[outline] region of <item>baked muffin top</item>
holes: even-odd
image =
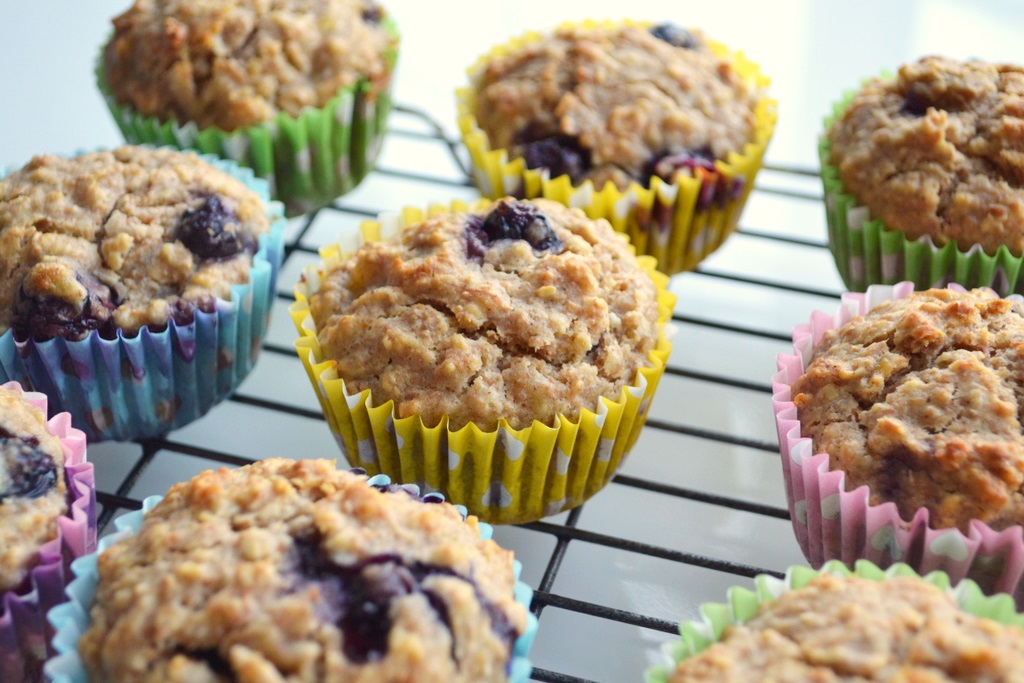
[[[0,592],[18,589],[23,586],[30,570],[37,564],[39,547],[57,536],[57,519],[67,511],[63,448],[59,438],[47,431],[45,414],[26,401],[20,392],[0,387]]]
[[[831,161],[849,192],[892,229],[903,231],[911,240],[929,235],[938,246],[954,241],[962,251],[977,245],[991,255],[1003,244],[1016,256],[1024,255],[1024,67],[975,61],[963,62],[931,55],[900,68],[896,78],[875,78],[866,84],[827,132],[831,145]]]
[[[900,577],[881,581],[824,575],[761,606],[760,612],[744,624],[727,628],[721,641],[680,663],[668,683],[728,681],[734,683],[772,680],[780,683],[901,682],[937,683],[1016,680],[1024,663],[1024,629],[977,617],[961,610],[952,598],[934,586],[917,579]]]
[[[867,314],[823,335],[804,374],[791,385],[803,435],[812,439],[815,452],[829,452],[831,469],[845,470],[847,491],[865,484],[870,487],[872,504],[894,501],[905,520],[923,506],[930,511],[932,528],[956,527],[967,532],[969,519],[978,519],[997,529],[1024,522],[1024,437],[1021,426],[1024,413],[1024,304],[1000,298],[988,289],[963,293],[937,288],[881,304]]]
[[[453,431],[472,421],[483,430],[494,430],[503,416],[515,430],[529,426],[534,419],[551,425],[559,413],[575,420],[582,406],[595,411],[600,395],[616,399],[624,386],[634,381],[637,369],[645,365],[658,337],[657,291],[650,276],[639,265],[625,241],[605,220],[591,220],[581,212],[544,199],[526,203],[505,198],[476,213],[446,213],[410,227],[388,242],[369,242],[323,277],[320,289],[310,299],[310,309],[325,357],[334,359],[349,391],[371,389],[375,406],[394,399],[399,417],[418,414],[432,427],[446,414]]]
[[[99,555],[99,581],[89,627],[78,646],[92,681],[238,681],[466,683],[506,681],[513,642],[526,626],[526,609],[514,601],[513,554],[480,537],[475,517],[464,521],[453,505],[425,503],[398,486],[371,488],[365,476],[336,470],[333,461],[271,459],[235,470],[208,471],[171,488],[163,501],[148,513],[140,531]]]
[[[227,131],[274,119],[281,112],[297,117],[306,107],[322,107],[344,87],[354,86],[362,77],[370,84],[369,97],[374,98],[390,78],[396,38],[383,24],[386,12],[371,0],[137,0],[130,9],[113,20],[114,32],[103,53],[107,79],[118,103],[129,105],[144,115],[183,123],[193,121],[201,128],[214,126]]]
[[[665,24],[648,28],[630,25],[617,27],[587,26],[564,27],[492,58],[472,75],[477,123],[487,135],[492,149],[510,149],[511,158],[522,157],[529,168],[547,167],[552,178],[567,173],[575,185],[589,178],[600,188],[609,180],[624,190],[632,180],[646,185],[654,174],[670,181],[678,171],[693,173],[696,167],[714,171],[714,161],[740,151],[753,135],[755,105],[760,95],[756,85],[744,80],[728,59],[714,55],[702,34]]]
[[[20,170],[0,180],[0,335],[10,329],[20,338],[43,340],[58,336],[73,340],[84,338],[93,330],[110,339],[120,330],[130,336],[146,325],[163,330],[171,317],[180,324],[193,321],[195,308],[212,313],[215,298],[230,299],[230,286],[247,282],[259,236],[270,229],[265,207],[258,196],[239,181],[190,153],[134,147],[126,147],[67,159],[50,155],[38,156]]]

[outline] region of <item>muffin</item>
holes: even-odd
[[[551,201],[506,199],[423,214],[404,210],[405,223],[363,226],[368,242],[351,251],[340,246],[322,250],[323,266],[305,272],[292,313],[302,338],[296,344],[331,425],[352,464],[442,493],[487,521],[523,521],[578,505],[608,481],[639,432],[670,347],[663,330],[675,299],[664,290],[666,277],[652,277],[650,262],[637,262],[625,239],[606,223]]]
[[[1024,131],[1014,123],[1021,115],[1020,93],[1024,87],[1024,67],[973,60],[963,62],[940,56],[929,56],[901,67],[895,76],[871,79],[836,105],[820,147],[831,247],[847,287],[862,292],[867,285],[912,280],[919,289],[954,282],[970,287],[991,286],[1002,294],[1024,290],[1019,271],[1024,253],[1024,159],[1018,151],[1024,143]]]
[[[66,562],[94,550],[96,539],[95,495],[92,464],[85,462],[85,439],[81,431],[71,428],[66,414],[46,422],[46,397],[37,393],[24,393],[16,382],[0,386],[0,647],[0,681],[42,681],[41,665],[49,653],[47,640],[51,634],[45,627],[44,615],[49,608],[64,601]]]
[[[819,574],[798,566],[791,569],[784,582],[759,576],[757,594],[736,587],[730,591],[731,604],[704,607],[705,624],[689,623],[680,628],[684,636],[704,632],[714,635],[679,644],[671,667],[648,672],[647,683],[684,683],[688,681],[864,681],[914,681],[945,682],[1013,679],[1024,661],[1024,618],[996,599],[979,599],[971,590],[948,590],[948,577],[938,573],[922,577],[903,571],[883,573],[868,563],[859,563],[854,575],[837,563]]]
[[[795,356],[781,356],[775,382],[776,411],[793,522],[802,546],[813,565],[834,557],[848,561],[862,556],[882,564],[902,560],[923,571],[941,567],[956,579],[970,575],[987,590],[1016,591],[1024,568],[1024,538],[1021,533],[1024,511],[1020,490],[1024,480],[1024,448],[1018,407],[1024,398],[1020,352],[1024,339],[1024,301],[999,298],[992,290],[935,289],[914,293],[909,282],[896,289],[871,288],[867,296],[845,296],[843,309],[833,319],[820,314],[794,332]]]
[[[511,553],[481,537],[482,527],[447,503],[360,473],[337,471],[332,461],[272,459],[234,470],[208,471],[171,488],[162,502],[148,505],[144,520],[133,520],[134,533],[101,551],[95,573],[95,595],[76,650],[89,680],[148,681],[252,680],[335,681],[508,681],[514,656],[524,645],[515,641],[536,625],[516,596],[516,570]],[[47,673],[63,681],[60,660]]]
[[[584,208],[591,217],[604,217],[629,235],[639,251],[658,257],[660,270],[669,274],[692,267],[713,250],[734,230],[774,126],[774,103],[763,96],[767,83],[752,63],[709,40],[701,33],[666,24],[654,25],[627,23],[566,24],[546,35],[530,34],[484,56],[469,70],[470,86],[458,93],[461,129],[476,168],[475,180],[482,193],[493,198],[509,193],[527,197],[546,197]]]
[[[280,259],[283,221],[275,216],[281,209],[265,204],[265,188],[230,163],[221,163],[219,168],[190,153],[139,147],[126,147],[68,158],[41,155],[0,181],[0,379],[18,381],[49,394],[54,411],[68,410],[93,440],[152,436],[195,419],[230,391],[252,366],[266,324],[273,277]]]
[[[390,87],[397,51],[398,34],[386,11],[371,0],[137,0],[133,6],[113,20],[113,32],[102,51],[97,71],[98,84],[128,142],[149,142],[195,149],[233,159],[271,181],[275,198],[284,201],[291,216],[321,206],[354,187],[373,166],[390,108]]]

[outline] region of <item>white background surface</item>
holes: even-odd
[[[454,135],[453,89],[463,84],[465,68],[491,45],[530,29],[546,29],[564,20],[626,17],[700,26],[722,43],[745,50],[773,78],[772,95],[779,100],[780,123],[767,155],[769,162],[814,168],[819,121],[842,91],[861,79],[926,53],[1021,62],[1024,6],[1020,1],[874,0],[849,3],[790,0],[734,2],[521,0],[515,2],[394,0],[388,4],[404,36],[395,92],[397,102],[423,108]],[[650,416],[671,429],[647,427],[622,473],[633,478],[780,508],[786,505],[777,455],[764,448],[776,442],[767,387],[785,336],[814,309],[833,310],[842,287],[827,251],[817,180],[786,173],[764,172],[741,223],[743,230],[697,271],[673,279],[681,322],[671,363],[678,373],[664,378]],[[697,617],[700,602],[723,600],[728,585],[751,583],[736,574],[700,567],[700,556],[779,571],[803,560],[788,521],[616,482],[585,505],[577,526],[590,537],[570,542],[549,595],[583,603],[583,610],[546,607],[532,655],[536,667],[562,675],[542,680],[636,681],[670,635],[635,623],[643,616],[672,621]],[[120,0],[0,0],[0,166],[23,163],[35,153],[113,146],[121,139],[92,83],[93,63],[112,16],[126,7]],[[337,456],[335,443],[321,420],[259,409],[238,401],[221,404],[205,418],[171,435],[176,447],[161,451],[124,494],[138,499],[213,465],[202,449],[251,458]],[[314,249],[359,224],[360,212],[474,197],[440,143],[399,134],[388,138],[380,164],[386,170],[407,170],[436,180],[422,182],[386,172],[375,174],[331,211],[318,214],[300,244]],[[296,358],[266,351],[238,394],[313,411],[318,407]],[[500,528],[495,536],[524,562],[526,582],[538,586],[560,533],[546,529]],[[143,450],[134,443],[90,446],[102,491],[117,489]],[[295,336],[283,301],[276,303],[269,343],[289,348]],[[302,267],[315,257],[298,251],[282,270],[278,291],[289,292]],[[390,122],[398,132],[424,130],[417,118],[399,115]],[[588,615],[589,604],[626,611],[624,620]],[[809,245],[786,243],[763,235],[797,237]],[[802,198],[771,191],[780,188],[797,189]]]

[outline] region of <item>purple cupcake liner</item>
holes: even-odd
[[[830,560],[839,560],[850,566],[858,559],[866,559],[884,568],[901,561],[922,574],[937,570],[947,573],[954,583],[966,578],[976,581],[986,594],[1002,592],[1012,594],[1018,606],[1024,606],[1024,529],[1018,524],[998,532],[979,520],[971,520],[967,534],[955,528],[931,529],[928,509],[920,508],[908,521],[902,518],[894,502],[871,505],[869,487],[864,485],[847,492],[843,470],[829,470],[829,453],[813,453],[811,438],[802,436],[796,408],[791,397],[791,384],[803,373],[824,333],[864,314],[884,301],[904,298],[915,290],[912,282],[902,282],[893,286],[872,285],[863,293],[844,293],[839,310],[833,316],[816,310],[807,324],[797,325],[793,332],[794,354],[780,354],[777,360],[778,372],[772,377],[773,403],[790,514],[797,540],[811,565],[817,569]],[[960,285],[951,284],[948,288],[964,292]]]
[[[46,613],[53,607],[66,601],[65,586],[71,575],[69,567],[72,561],[96,551],[97,515],[93,464],[86,461],[86,439],[83,432],[72,427],[70,415],[61,412],[47,422],[47,431],[60,438],[64,452],[69,504],[68,512],[58,520],[57,536],[39,548],[39,563],[29,572],[29,587],[21,591],[6,591],[0,600],[0,682],[11,683],[43,681],[42,666],[45,659],[54,654],[50,641],[54,631],[45,618]],[[36,392],[25,392],[25,400],[46,413],[47,396]],[[19,384],[12,382],[1,387],[9,390],[22,391]]]

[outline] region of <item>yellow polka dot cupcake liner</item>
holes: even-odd
[[[605,218],[615,229],[628,235],[637,252],[657,258],[657,269],[668,275],[693,269],[705,258],[717,250],[736,229],[758,172],[762,167],[765,150],[774,132],[777,118],[777,101],[762,95],[755,108],[755,123],[751,140],[742,149],[715,163],[714,173],[695,168],[693,177],[677,172],[673,183],[654,176],[646,186],[634,181],[624,192],[609,181],[600,189],[589,180],[574,186],[568,174],[552,178],[546,169],[528,169],[522,157],[512,158],[508,149],[492,149],[488,137],[477,123],[475,95],[473,87],[463,87],[456,92],[460,131],[473,164],[472,179],[482,195],[494,199],[509,195],[531,199],[541,197],[584,210],[590,218]],[[716,55],[729,58],[737,72],[765,94],[770,81],[753,61],[712,40],[708,45]],[[482,55],[468,71],[471,83],[489,61],[543,38],[542,33],[530,32]],[[616,27],[618,23],[589,21],[580,24],[566,23],[562,27]],[[628,25],[650,26],[639,22],[624,22]]]
[[[95,69],[97,87],[125,140],[133,144],[150,144],[193,150],[231,160],[252,170],[270,184],[272,197],[284,203],[287,216],[295,216],[321,207],[355,188],[373,168],[382,144],[392,103],[393,74],[383,89],[375,93],[366,79],[342,89],[321,108],[306,108],[298,117],[282,113],[271,120],[228,132],[216,127],[199,128],[194,122],[165,121],[144,115],[116,100],[108,82],[101,48]],[[385,16],[382,25],[393,36],[394,46],[385,54],[392,71],[397,61],[399,34],[393,21]]]
[[[667,290],[668,278],[655,270],[654,258],[640,256],[637,260],[652,277],[658,289],[659,339],[648,357],[649,365],[638,370],[633,384],[623,388],[617,399],[602,398],[598,405],[584,408],[574,421],[560,414],[552,427],[537,421],[517,431],[502,418],[495,430],[486,431],[471,423],[456,431],[449,430],[447,417],[431,428],[419,416],[397,417],[393,401],[376,404],[369,390],[351,393],[338,373],[335,361],[325,358],[308,305],[309,298],[319,289],[322,275],[364,242],[385,239],[426,218],[449,212],[481,210],[490,203],[482,199],[471,205],[459,202],[427,209],[406,208],[397,214],[382,214],[378,221],[368,221],[349,240],[320,249],[322,264],[307,268],[295,290],[296,302],[289,308],[300,337],[294,344],[320,403],[329,426],[350,464],[373,474],[386,474],[400,484],[417,484],[424,491],[438,491],[484,521],[497,524],[530,522],[580,505],[607,484],[623,462],[638,437],[670,354],[672,328],[668,323],[676,297]]]

